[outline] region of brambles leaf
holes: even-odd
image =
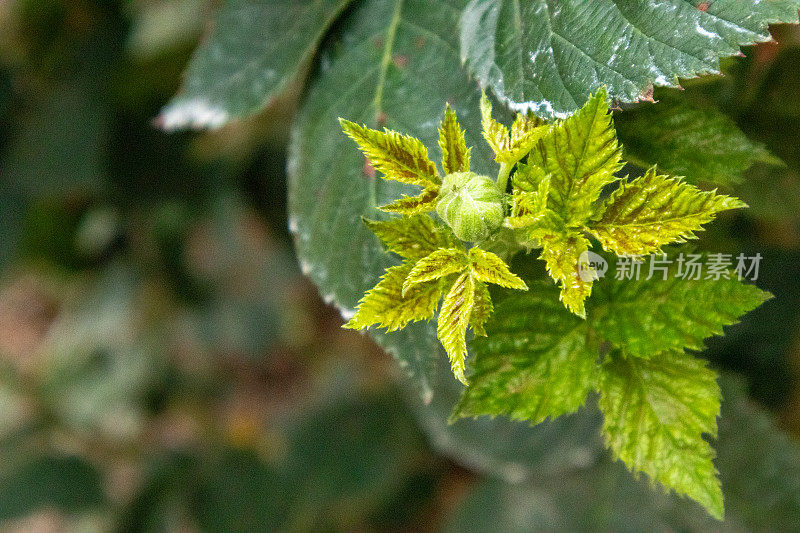
[[[396,181],[376,180],[369,174],[364,158],[342,132],[337,117],[344,117],[372,128],[385,127],[412,135],[431,148],[432,159],[440,158],[437,127],[447,100],[456,111],[472,153],[471,171],[487,175],[494,170],[490,148],[481,140],[479,106],[481,92],[459,65],[457,20],[467,0],[429,3],[419,0],[391,2],[371,1],[354,3],[336,29],[342,38],[325,50],[325,69],[320,69],[311,80],[293,128],[289,152],[289,224],[295,239],[298,258],[303,270],[319,288],[322,296],[350,317],[358,301],[396,261],[360,221],[362,216],[373,219],[379,218],[378,206],[392,202],[404,195],[418,194],[414,187]],[[387,334],[374,329],[369,334],[392,354],[426,399],[432,398],[434,377],[442,353],[433,324],[411,323],[404,330]]]
[[[587,266],[586,270],[582,272],[579,262],[580,256],[589,249],[589,241],[578,233],[557,233],[540,236],[540,240],[542,247],[540,258],[546,262],[548,274],[559,283],[561,288],[560,299],[569,310],[581,317],[585,317],[585,301],[591,293],[594,278],[592,270]]]
[[[528,163],[540,166],[550,177],[550,207],[562,217],[567,225],[581,225],[591,216],[593,203],[597,200],[603,187],[615,180],[614,174],[622,167],[620,149],[618,145],[605,89],[601,89],[579,111],[562,122],[555,125],[549,133],[542,138],[530,155]]]
[[[505,126],[494,119],[492,115],[492,103],[484,93],[480,103],[481,114],[482,120],[483,136],[496,155],[497,156],[509,150],[510,146],[510,138],[508,130]]]
[[[463,249],[453,248],[447,249],[440,249],[421,259],[417,262],[407,276],[403,286],[403,293],[407,292],[416,285],[448,276],[448,275],[464,271],[468,265],[467,256]]]
[[[455,282],[444,298],[441,310],[438,317],[437,334],[449,357],[452,370],[456,378],[466,385],[465,370],[465,359],[467,352],[465,334],[470,322],[470,317],[475,301],[475,280],[469,272],[464,272]]]
[[[445,231],[436,225],[431,217],[424,215],[399,217],[383,221],[375,221],[364,219],[366,226],[379,237],[389,250],[405,258],[415,260],[426,256],[441,248],[456,246],[456,241]]]
[[[494,309],[493,303],[491,299],[490,293],[486,284],[479,281],[475,283],[475,304],[470,319],[470,326],[476,336],[487,336],[484,326],[487,321],[493,313]]]
[[[444,532],[549,531],[714,531],[727,530],[786,531],[795,529],[800,520],[800,450],[793,440],[776,426],[770,414],[749,401],[744,383],[730,376],[720,376],[723,400],[715,463],[720,473],[725,499],[725,523],[721,524],[692,502],[674,495],[654,493],[645,479],[634,480],[622,463],[601,457],[589,467],[565,472],[543,473],[541,465],[524,483],[511,483],[490,477],[475,487],[445,527]],[[575,444],[575,436],[554,447],[563,458],[563,446]],[[538,425],[537,430],[549,428],[551,424]]]
[[[527,191],[520,188],[515,188],[512,196],[511,203],[510,214],[505,223],[506,226],[513,229],[518,229],[531,226],[542,220],[548,214],[547,203],[549,195],[550,180],[548,175],[539,182],[537,191]]]
[[[357,143],[374,168],[384,174],[386,179],[390,179],[427,188],[435,188],[441,181],[434,163],[429,159],[427,148],[416,138],[386,129],[382,132],[368,128],[340,118],[343,131]]]
[[[470,268],[477,281],[494,284],[511,289],[526,290],[528,288],[524,281],[510,271],[508,266],[501,258],[494,254],[477,248],[471,248],[469,254],[469,258],[471,262]]]
[[[581,406],[594,386],[597,350],[587,344],[587,324],[565,310],[553,297],[552,290],[543,285],[532,286],[532,292],[508,298],[499,304],[492,319],[487,326],[487,338],[475,340],[472,344],[475,354],[474,372],[470,377],[471,384],[464,392],[453,412],[452,418],[505,415],[517,420],[527,420],[534,424],[575,411]]]
[[[496,121],[492,116],[492,105],[485,93],[481,101],[482,124],[484,137],[494,152],[496,162],[508,165],[513,165],[528,154],[536,142],[549,131],[550,127],[546,125],[531,113],[518,114],[512,126],[511,132],[502,124]]]
[[[706,279],[696,280],[673,277],[666,280],[656,276],[649,280],[616,280],[598,285],[598,305],[592,313],[592,325],[603,338],[624,349],[632,357],[647,358],[666,351],[680,352],[685,348],[693,350],[703,350],[705,338],[723,333],[723,327],[738,322],[741,316],[757,307],[769,298],[769,294],[752,285],[746,284],[736,279]]]
[[[406,263],[402,265],[388,268],[381,280],[375,287],[368,291],[359,303],[355,314],[344,327],[357,330],[376,325],[381,328],[385,328],[390,332],[403,328],[410,322],[420,320],[427,320],[433,318],[441,296],[440,288],[436,285],[427,285],[415,287],[407,291],[403,291],[403,283],[410,272],[413,264]]]
[[[723,516],[723,497],[717,472],[712,462],[714,451],[701,435],[717,436],[717,418],[720,408],[720,393],[715,374],[700,360],[683,352],[668,352],[648,360],[629,358],[616,351],[602,367],[599,405],[604,414],[603,430],[608,446],[616,457],[622,459],[634,473],[644,473],[667,488],[692,498],[704,506],[712,516],[721,520]]]
[[[223,3],[214,19],[212,33],[195,52],[187,70],[181,91],[162,111],[158,121],[165,129],[192,128],[218,128],[233,120],[243,118],[261,111],[294,80],[299,76],[314,54],[321,39],[330,25],[348,4],[350,0],[324,0],[313,2],[298,3],[291,0],[237,0]]]
[[[656,174],[656,170],[652,167],[644,176],[622,184],[605,203],[600,214],[591,224],[591,232],[600,241],[604,248],[618,254],[641,255],[659,252],[662,246],[669,243],[684,242],[695,237],[694,232],[701,229],[701,225],[712,220],[717,213],[725,210],[746,207],[744,203],[735,198],[701,190],[678,179]]]
[[[529,109],[546,118],[562,118],[579,107],[601,86],[607,85],[611,98],[629,102],[645,98],[651,85],[678,87],[678,79],[719,72],[719,59],[739,53],[739,46],[769,40],[768,24],[775,22],[797,22],[800,3],[796,0],[713,2],[682,1],[658,2],[636,2],[569,0],[472,0],[463,13],[461,23],[461,58],[483,86],[491,86],[497,96],[519,111]]]
[[[742,175],[756,163],[781,164],[780,160],[773,155],[761,144],[751,140],[742,132],[733,120],[716,108],[703,108],[695,106],[678,97],[672,90],[656,92],[658,103],[654,105],[643,104],[635,109],[619,114],[614,118],[619,137],[623,145],[626,160],[647,169],[655,163],[660,170],[676,176],[683,176],[692,184],[705,183],[729,186],[742,182]]]
[[[471,149],[467,148],[464,134],[457,120],[456,114],[448,104],[445,110],[445,114],[439,129],[439,145],[442,152],[442,162],[444,173],[449,174],[456,172],[468,172],[470,169],[470,157]]]
[[[399,199],[389,204],[379,207],[381,211],[392,212],[404,215],[414,215],[434,211],[439,194],[439,186],[424,189],[419,195],[412,197],[405,195]]]

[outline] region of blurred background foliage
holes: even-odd
[[[480,435],[444,425],[456,391],[445,381],[431,406],[422,406],[394,363],[367,338],[340,329],[341,318],[299,273],[286,225],[285,161],[288,130],[302,91],[294,85],[258,116],[209,133],[163,133],[152,119],[179,88],[182,73],[212,11],[212,0],[1,0],[0,5],[0,493],[0,531],[106,531],[433,530],[482,531],[547,529],[705,529],[710,524],[695,504],[656,494],[605,457],[595,434],[596,412],[583,412],[537,430],[510,424],[507,433]],[[744,179],[728,186],[753,208],[712,224],[701,245],[764,255],[759,285],[777,296],[721,338],[713,339],[708,355],[718,368],[742,377],[727,377],[718,459],[732,519],[714,529],[796,529],[800,524],[800,456],[793,441],[800,436],[799,342],[800,286],[800,31],[795,27],[776,27],[777,43],[761,44],[726,64],[727,76],[691,82],[679,98],[702,109],[718,109],[774,155],[743,160]],[[707,136],[697,140],[708,150],[714,144]],[[676,91],[655,95],[668,103]]]

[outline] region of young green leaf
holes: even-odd
[[[439,249],[418,261],[409,273],[403,285],[403,292],[404,294],[410,290],[416,285],[448,276],[448,275],[464,271],[468,265],[468,259],[466,254],[463,249],[457,248],[449,248],[447,249]]]
[[[560,299],[569,310],[581,317],[586,317],[585,301],[591,293],[594,277],[593,272],[588,266],[582,271],[579,262],[580,256],[589,250],[589,241],[578,232],[547,234],[539,237],[542,247],[540,258],[546,262],[548,274],[559,283],[561,288]]]
[[[525,290],[528,288],[524,281],[510,271],[508,265],[499,257],[496,254],[482,250],[478,248],[472,248],[469,252],[469,258],[471,262],[470,269],[476,280],[487,283],[495,284],[504,287],[512,289]]]
[[[448,105],[445,110],[445,114],[439,129],[439,144],[443,158],[442,163],[445,174],[450,174],[456,172],[468,172],[470,169],[470,156],[471,150],[466,147],[465,135],[459,124],[455,113],[452,108]]]
[[[591,311],[591,323],[601,337],[622,348],[631,356],[639,358],[649,358],[666,351],[679,352],[686,348],[693,350],[703,350],[706,337],[723,334],[723,327],[737,322],[741,316],[759,306],[772,296],[752,285],[746,284],[736,279],[702,280],[682,279],[674,277],[664,281],[659,275],[649,280],[615,280],[598,285],[597,304]]]
[[[533,192],[537,191],[544,180],[549,180],[549,177],[543,168],[539,166],[520,163],[517,167],[512,178],[512,182],[514,189],[526,192]]]
[[[664,244],[683,242],[696,237],[694,232],[702,229],[701,225],[712,220],[718,212],[747,206],[736,198],[701,190],[678,179],[656,174],[655,168],[650,168],[644,176],[622,184],[604,204],[599,215],[591,223],[591,233],[600,241],[604,248],[620,255],[644,255],[660,251]]]
[[[427,148],[416,138],[386,129],[382,132],[368,128],[340,118],[340,123],[343,131],[357,143],[375,169],[383,173],[386,178],[426,188],[435,188],[441,181],[435,165],[429,158]]]
[[[505,126],[494,119],[492,115],[492,103],[484,92],[480,102],[480,107],[482,120],[483,136],[496,155],[498,157],[509,150],[510,146],[510,138],[508,130]]]
[[[535,142],[547,131],[546,123],[538,117],[530,110],[517,113],[510,132],[510,142],[514,151],[523,152],[523,156],[528,153]]]
[[[592,204],[597,200],[603,187],[615,180],[614,173],[622,168],[621,150],[618,145],[605,89],[601,89],[576,113],[553,127],[536,145],[529,158],[528,163],[540,166],[546,173],[551,175],[550,190],[550,208],[560,214],[568,226],[581,226],[593,213]]]
[[[404,195],[399,199],[391,203],[379,207],[380,211],[391,212],[410,216],[435,211],[440,190],[438,186],[434,186],[423,190],[419,195],[412,197]]]
[[[437,334],[448,355],[453,373],[458,380],[467,385],[467,381],[464,374],[465,370],[465,361],[467,350],[465,336],[469,324],[472,311],[475,304],[475,280],[469,272],[464,272],[457,279],[444,298],[438,319]]]
[[[510,135],[507,128],[492,117],[492,103],[484,93],[481,103],[483,133],[484,137],[494,152],[496,162],[512,166],[527,155],[533,147],[551,128],[531,113],[519,113],[513,123]]]
[[[599,404],[604,416],[603,430],[607,444],[615,456],[621,459],[635,473],[644,473],[668,489],[689,497],[703,505],[711,515],[721,520],[724,513],[721,486],[713,463],[714,451],[701,435],[706,434],[713,438],[717,435],[717,419],[720,409],[720,391],[716,381],[716,374],[707,368],[704,362],[684,352],[667,352],[649,360],[627,358],[619,352],[613,352],[602,367]]]
[[[441,291],[438,285],[434,284],[415,287],[403,293],[403,283],[414,265],[406,262],[405,264],[388,268],[381,280],[375,287],[368,291],[359,303],[355,315],[343,327],[356,330],[364,329],[374,325],[392,332],[404,327],[410,322],[420,320],[427,320],[433,318],[441,296]]]
[[[484,327],[494,310],[492,299],[487,284],[476,280],[475,287],[475,302],[470,319],[470,325],[475,335],[485,337],[487,334]]]
[[[488,336],[484,339],[476,339],[472,344],[475,355],[475,371],[470,379],[472,383],[464,392],[453,413],[452,418],[505,415],[534,424],[575,411],[582,405],[595,384],[597,349],[587,343],[587,323],[570,314],[555,299],[552,288],[541,284],[532,287],[532,291],[522,295],[509,297],[500,304],[487,327]]]
[[[447,231],[436,225],[432,217],[425,215],[398,217],[383,221],[374,221],[367,219],[363,219],[366,226],[385,244],[389,251],[393,252],[407,259],[418,260],[441,248],[447,248],[457,245],[456,241]]]
[[[550,176],[546,176],[538,182],[538,189],[534,191],[527,191],[515,187],[511,200],[511,206],[510,213],[505,222],[506,226],[513,229],[518,229],[528,227],[536,224],[548,215],[547,202],[549,196],[550,180]]]

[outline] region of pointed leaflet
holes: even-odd
[[[542,138],[531,153],[528,163],[538,165],[551,175],[550,190],[551,208],[563,217],[568,226],[582,225],[592,214],[592,205],[598,197],[603,187],[615,180],[614,174],[622,167],[621,152],[617,142],[605,89],[601,89],[579,111],[562,122],[554,125],[549,133]]]
[[[717,213],[725,210],[746,207],[744,203],[735,198],[701,190],[678,179],[656,174],[655,168],[651,168],[644,176],[622,184],[605,202],[600,214],[591,223],[591,233],[600,241],[604,248],[620,255],[644,255],[660,251],[662,245],[681,242],[695,238],[694,232],[701,229],[701,225],[712,220]]]
[[[651,85],[678,86],[678,79],[719,72],[719,59],[739,53],[739,46],[769,40],[768,24],[775,22],[797,22],[799,0],[674,1],[560,0],[472,0],[461,16],[461,58],[483,86],[491,86],[495,94],[516,109],[529,109],[546,118],[561,118],[578,108],[601,86],[607,86],[612,99],[628,101],[638,101]]]
[[[515,151],[526,154],[534,144],[548,129],[544,121],[535,115],[531,110],[517,113],[510,130],[510,142]]]
[[[412,264],[407,263],[402,265],[389,268],[376,286],[367,292],[358,305],[356,313],[344,327],[357,330],[367,328],[374,325],[391,332],[402,328],[412,321],[432,319],[441,296],[440,288],[437,284],[415,287],[403,292],[403,283],[411,270]]]
[[[482,122],[482,133],[485,139],[498,158],[503,153],[508,151],[510,147],[510,136],[507,128],[492,117],[492,103],[484,93],[480,103]]]
[[[383,221],[375,221],[363,219],[366,226],[385,244],[389,251],[393,252],[405,258],[415,260],[424,257],[441,248],[454,246],[458,243],[449,235],[447,231],[436,225],[433,219],[426,215],[416,215],[418,216],[398,217]]]
[[[549,195],[550,181],[550,177],[546,176],[540,181],[536,190],[530,191],[523,190],[515,186],[512,197],[510,213],[505,222],[506,226],[513,229],[528,227],[542,220],[548,214],[547,203]]]
[[[447,249],[440,249],[421,259],[415,264],[409,273],[403,285],[403,294],[410,290],[416,285],[448,276],[449,274],[458,273],[463,271],[468,267],[467,257],[463,249],[457,248],[451,248]]]
[[[322,0],[298,3],[294,0],[238,0],[220,3],[220,8],[211,25],[211,33],[196,50],[187,69],[181,90],[161,113],[158,121],[165,129],[192,128],[218,128],[231,121],[258,113],[300,76],[316,52],[319,42],[331,24],[348,4],[350,0]]]
[[[452,108],[448,105],[445,110],[445,114],[439,129],[439,145],[442,152],[442,161],[444,173],[448,174],[456,172],[468,172],[470,169],[470,155],[471,149],[467,149],[464,133],[458,123],[456,115]]]
[[[599,405],[604,415],[603,429],[607,444],[615,456],[623,460],[634,473],[644,473],[667,488],[692,498],[705,507],[711,515],[721,520],[723,516],[723,497],[716,470],[712,462],[714,451],[701,435],[706,434],[713,438],[717,435],[717,419],[720,409],[720,390],[715,380],[716,374],[707,368],[705,363],[691,355],[681,352],[669,352],[648,360],[628,358],[615,351],[602,367]]]
[[[336,27],[341,39],[334,39],[324,51],[326,67],[312,77],[294,124],[288,158],[288,210],[290,227],[294,235],[298,258],[306,273],[334,305],[350,314],[360,299],[396,261],[361,222],[361,217],[378,218],[377,206],[391,202],[405,194],[418,194],[414,187],[396,181],[374,180],[365,172],[364,157],[341,131],[337,118],[344,117],[375,129],[380,125],[415,136],[431,149],[430,155],[438,159],[437,127],[447,100],[458,110],[468,146],[473,146],[471,170],[483,174],[496,172],[490,148],[480,138],[479,90],[459,65],[457,20],[467,0],[432,3],[424,0],[372,1],[354,3]],[[421,389],[426,398],[430,400],[440,347],[433,325],[419,323],[386,335],[373,329],[369,334],[394,354],[403,369]],[[393,63],[392,57],[406,59]]]
[[[559,282],[561,288],[560,299],[567,308],[578,316],[585,317],[585,301],[591,293],[594,276],[589,267],[582,273],[579,263],[580,256],[589,250],[589,241],[579,233],[570,233],[566,232],[546,234],[539,237],[542,247],[540,258],[546,262],[548,274],[555,280]]]
[[[340,118],[342,130],[357,143],[374,168],[384,174],[386,179],[390,179],[426,188],[438,185],[441,181],[434,163],[429,159],[427,149],[422,142],[413,137],[386,129],[382,132],[368,128]]]
[[[507,264],[499,257],[493,253],[482,250],[478,248],[472,248],[469,253],[469,257],[471,262],[470,269],[476,280],[487,283],[495,284],[506,288],[522,290],[527,290],[527,286],[523,280],[511,272]]]
[[[466,385],[467,381],[464,375],[467,350],[465,337],[475,300],[475,280],[469,272],[464,272],[457,279],[444,298],[442,306],[438,317],[437,334],[449,357],[452,370],[456,378]]]
[[[531,113],[519,113],[516,117],[510,133],[508,129],[492,117],[492,104],[484,93],[481,103],[483,134],[487,142],[495,153],[495,160],[499,163],[503,163],[507,165],[513,165],[528,154],[536,142],[551,129]]]
[[[475,360],[471,384],[464,392],[451,418],[506,415],[514,419],[529,421],[534,424],[575,411],[582,405],[595,383],[597,349],[587,343],[587,324],[568,312],[555,299],[554,289],[543,284],[535,284],[528,293],[510,297],[499,304],[492,319],[487,326],[488,337],[473,341]]]
[[[481,336],[485,337],[487,335],[484,326],[492,314],[494,309],[493,304],[489,290],[486,284],[476,280],[475,287],[475,302],[470,319],[470,324],[476,337]]]
[[[389,204],[379,207],[381,211],[392,212],[404,215],[414,215],[431,212],[435,210],[440,191],[438,186],[425,189],[417,196],[412,197],[404,195],[399,199]]]
[[[702,280],[681,279],[672,276],[665,280],[658,273],[650,280],[609,280],[605,283],[598,284],[597,305],[591,312],[591,323],[601,337],[624,349],[631,357],[648,358],[666,351],[680,352],[685,348],[696,350],[704,349],[704,339],[713,335],[722,335],[724,326],[736,323],[741,316],[757,307],[771,296],[767,293],[736,279]]]

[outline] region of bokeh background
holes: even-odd
[[[214,7],[211,0],[0,0],[0,531],[359,531],[596,529],[701,529],[698,509],[659,495],[606,459],[576,421],[544,429],[519,450],[516,433],[476,436],[442,428],[447,405],[423,406],[393,361],[366,337],[340,328],[342,320],[299,272],[286,222],[286,144],[301,89],[289,90],[259,116],[212,133],[164,133],[152,119],[179,88],[182,73]],[[681,98],[722,108],[751,138],[763,142],[785,165],[754,165],[737,191],[753,208],[712,224],[703,239],[717,247],[764,255],[758,284],[776,297],[712,344],[707,355],[726,375],[733,419],[770,434],[758,443],[750,436],[724,445],[719,459],[767,471],[732,501],[740,521],[724,527],[779,529],[800,526],[800,467],[795,442],[800,436],[800,328],[800,30],[786,26],[773,29],[778,41],[747,48],[745,57],[726,62],[727,77],[691,82]],[[767,480],[778,480],[779,492],[768,504],[754,500]]]

